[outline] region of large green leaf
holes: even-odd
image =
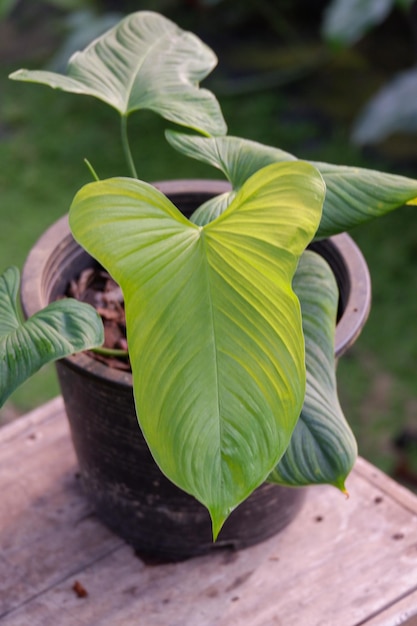
[[[330,236],[350,229],[360,224],[381,216],[405,204],[417,204],[417,180],[363,168],[334,165],[318,162],[312,162],[322,175],[326,185],[326,197],[324,202],[322,219],[316,235],[316,239]],[[221,170],[231,183],[234,190],[238,190],[248,176],[270,163],[295,160],[294,156],[282,150],[251,141],[231,136],[212,138],[201,137],[168,131],[167,139],[174,147],[188,156],[201,160]],[[205,212],[212,213],[220,210],[227,205],[227,197],[221,205],[215,205],[213,211],[210,201],[192,217],[193,221],[203,225],[206,220]]]
[[[74,353],[101,345],[104,339],[103,327],[100,318],[94,309],[90,306],[71,299],[65,299],[53,303],[24,322],[21,321],[17,305],[20,278],[17,268],[11,266],[0,277],[0,407],[17,387],[47,363]]]
[[[293,486],[323,483],[333,484],[344,491],[344,482],[356,459],[357,451],[356,441],[340,407],[337,393],[334,348],[334,337],[338,300],[338,288],[332,271],[322,257],[308,250],[301,258],[295,277],[293,286],[301,305],[306,351],[307,385],[304,405],[286,453],[269,477],[270,481]]]
[[[150,109],[171,121],[210,135],[223,134],[227,131],[216,97],[207,90],[198,88],[199,82],[205,78],[217,64],[217,57],[198,37],[181,29],[162,15],[148,11],[140,11],[127,16],[116,26],[90,44],[85,50],[74,54],[68,63],[67,76],[48,71],[19,70],[11,75],[12,79],[45,84],[65,91],[97,97],[113,107],[123,116],[140,109]]]
[[[187,220],[160,191],[141,181],[118,178],[86,185],[76,196],[70,211],[70,224],[76,239],[107,268],[122,287],[126,306],[127,331],[133,375],[136,406],[140,424],[156,462],[171,480],[206,505],[211,513],[215,538],[229,513],[267,477],[285,450],[302,407],[305,388],[304,344],[299,304],[291,286],[298,259],[318,226],[325,186],[317,170],[305,163],[271,165],[258,172],[246,182],[229,207],[219,218],[201,228]]]

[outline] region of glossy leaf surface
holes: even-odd
[[[388,213],[405,204],[417,204],[417,180],[405,177],[362,168],[334,165],[318,162],[312,162],[322,175],[326,185],[326,197],[324,202],[322,219],[315,239],[327,237],[347,230]],[[210,164],[223,172],[235,190],[242,185],[246,177],[269,163],[295,160],[294,156],[279,149],[236,137],[229,137],[208,138],[182,134],[170,131],[166,134],[169,142],[177,149],[189,156]],[[191,219],[205,224],[205,216],[201,210]],[[211,209],[208,202],[207,210]]]
[[[199,83],[210,73],[217,63],[216,55],[198,37],[181,29],[162,15],[149,11],[140,11],[127,16],[116,26],[94,41],[83,51],[75,53],[70,59],[66,75],[45,71],[18,70],[11,75],[11,79],[40,83],[69,92],[94,96],[112,106],[123,116],[140,109],[149,109],[174,122],[210,135],[225,134],[226,128],[219,105],[214,95],[207,90],[198,88]]]
[[[314,252],[306,251],[300,261],[294,280],[293,286],[301,305],[306,352],[307,385],[304,406],[287,450],[277,467],[269,477],[269,481],[292,486],[326,483],[334,485],[344,491],[344,482],[356,459],[357,449],[355,438],[344,416],[338,400],[335,368],[334,345],[335,326],[338,302],[338,289],[333,273],[324,259]]]
[[[299,303],[290,285],[299,257],[314,234],[320,218],[324,187],[321,177],[312,166],[302,163],[273,165],[258,172],[246,182],[229,207],[218,219],[202,228],[188,221],[166,197],[151,185],[132,179],[112,179],[87,185],[77,194],[70,212],[70,224],[76,239],[107,268],[122,288],[125,299],[128,341],[133,373],[136,407],[141,428],[157,463],[172,481],[206,505],[212,517],[215,537],[228,514],[266,478],[285,450],[302,407],[305,388],[304,344]]]
[[[53,303],[24,322],[20,319],[17,302],[20,280],[18,269],[10,267],[0,277],[0,407],[18,386],[47,363],[74,353],[101,345],[104,339],[101,319],[92,307],[71,299],[61,300]]]

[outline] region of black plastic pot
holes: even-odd
[[[225,524],[216,543],[212,543],[209,515],[202,505],[168,481],[153,461],[138,425],[134,407],[131,374],[113,369],[83,353],[57,362],[57,370],[84,488],[102,521],[134,547],[139,554],[152,556],[162,560],[178,560],[201,554],[226,546],[243,548],[261,541],[280,531],[294,518],[303,501],[304,490],[264,484],[233,512]],[[64,293],[70,280],[95,262],[73,241],[66,216],[49,228],[31,251],[24,268],[22,278],[22,304],[26,316],[31,315]],[[340,289],[340,318],[336,333],[336,353],[339,357],[355,340],[366,320],[370,304],[370,282],[366,263],[352,239],[346,235],[340,235],[313,246],[328,260],[334,271]],[[208,198],[229,189],[228,184],[220,181],[193,180],[164,182],[155,184],[187,215]]]

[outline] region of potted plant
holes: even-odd
[[[17,291],[17,271],[8,269],[1,282],[3,312],[0,318],[1,362],[0,401],[39,364],[38,316],[52,316],[49,306],[59,307],[61,327],[43,331],[41,346],[47,359],[66,358],[57,365],[84,483],[104,520],[140,549],[176,559],[209,550],[207,507],[211,518],[213,539],[224,537],[223,542],[241,546],[264,538],[285,524],[299,506],[302,492],[292,487],[329,482],[345,492],[344,482],[356,458],[356,442],[336,398],[335,359],[357,336],[369,310],[369,279],[360,254],[346,234],[324,240],[417,198],[417,181],[376,171],[300,161],[288,152],[229,135],[216,97],[198,84],[216,65],[214,53],[197,38],[157,13],[144,11],[132,14],[71,59],[66,76],[44,71],[18,70],[11,77],[102,99],[120,113],[122,141],[131,176],[100,180],[90,165],[95,180],[78,191],[67,217],[52,227],[29,255],[23,275],[22,300],[28,320],[22,324],[13,305]],[[176,181],[152,184],[138,179],[129,144],[127,118],[134,110],[150,109],[188,130],[165,132],[171,147],[220,169],[228,181]],[[80,318],[71,299],[62,300],[69,283],[85,269],[98,266],[107,270],[122,290],[131,372],[115,370],[84,353],[68,354],[102,344],[102,336],[96,313],[84,305]],[[334,337],[337,317],[350,328],[335,350]],[[54,344],[61,342],[62,331],[83,339],[56,352]],[[245,505],[258,497],[256,519]],[[351,264],[363,267],[359,279],[348,272]],[[196,537],[181,524],[192,516]],[[117,460],[118,476],[111,462],[119,445],[124,446]],[[80,396],[88,414],[86,418],[75,403]],[[246,530],[233,526],[239,512]],[[170,524],[168,533],[158,527],[162,518]],[[103,415],[111,404],[117,415]],[[284,510],[283,521],[276,521],[279,508]],[[158,530],[153,539],[147,529]],[[86,382],[78,382],[81,370]]]

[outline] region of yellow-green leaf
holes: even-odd
[[[211,515],[215,537],[228,514],[266,478],[286,449],[303,404],[305,388],[304,344],[299,303],[290,285],[300,256],[319,224],[325,186],[316,169],[305,163],[273,164],[259,171],[246,182],[226,211],[217,219],[203,227],[190,223],[161,192],[146,183],[130,179],[112,179],[87,185],[75,197],[70,213],[70,225],[77,240],[107,268],[121,286],[125,297],[128,341],[133,373],[136,407],[141,428],[157,463],[171,480],[206,505]]]

